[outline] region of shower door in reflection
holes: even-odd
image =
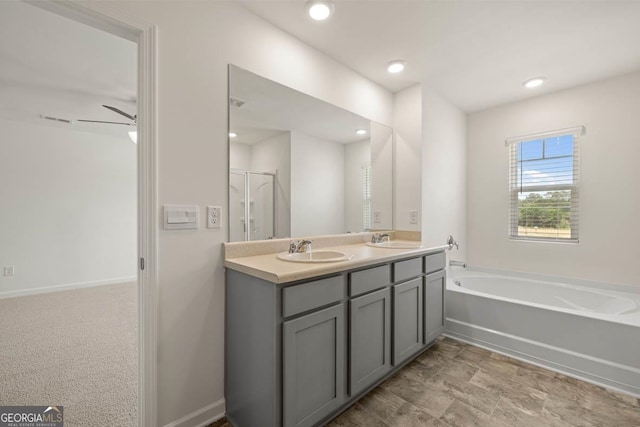
[[[230,208],[229,213],[230,241],[242,241],[272,239],[275,235],[275,173],[259,172],[231,169],[229,179],[230,187],[229,196]]]

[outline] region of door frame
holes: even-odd
[[[157,353],[158,247],[159,219],[157,213],[157,53],[157,26],[122,14],[115,5],[108,2],[82,3],[78,0],[60,1],[33,1],[25,0],[25,2],[65,17],[137,43],[138,59],[137,82],[137,154],[138,260],[138,383],[138,427],[157,427]]]

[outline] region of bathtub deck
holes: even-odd
[[[599,426],[634,427],[640,426],[640,399],[617,393],[476,347],[447,338],[442,338],[430,349],[413,362],[379,386],[331,423],[329,427],[410,427],[414,426],[447,427],[464,426],[511,427],[530,426],[534,427]],[[229,426],[223,419],[214,426]]]

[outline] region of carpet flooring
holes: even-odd
[[[640,427],[640,399],[612,391],[470,345],[447,338],[440,338],[432,347],[369,393],[330,423],[328,427],[572,427]],[[225,418],[208,427],[232,427]]]
[[[0,405],[47,405],[64,407],[65,427],[117,426],[122,427],[136,426],[137,416],[137,316],[138,304],[136,283],[125,283],[14,298],[0,299]]]

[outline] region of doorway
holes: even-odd
[[[79,119],[126,122],[120,117],[110,119],[89,108],[74,115],[57,114],[55,106],[60,91],[42,78],[29,88],[28,82],[18,81],[3,90],[14,98],[2,96],[4,100],[24,98],[39,112],[2,105],[1,119],[11,122],[4,130],[13,134],[12,144],[2,144],[10,155],[12,172],[21,172],[18,157],[33,162],[21,168],[31,170],[35,191],[52,184],[47,191],[26,195],[27,182],[16,180],[4,187],[3,196],[11,194],[13,214],[24,208],[29,215],[19,216],[27,225],[24,229],[36,238],[53,222],[59,233],[56,243],[14,244],[0,253],[3,283],[0,292],[7,291],[0,302],[4,316],[1,329],[23,346],[18,353],[2,355],[4,360],[0,391],[1,404],[37,405],[46,402],[64,407],[66,425],[155,425],[155,296],[157,220],[150,213],[155,203],[155,104],[154,100],[155,68],[155,27],[140,28],[78,5],[43,2],[36,7],[22,2],[5,2],[1,6],[27,8],[39,19],[64,19],[95,32],[99,29],[127,38],[133,44],[134,58],[141,65],[132,78],[142,86],[133,89],[133,100],[121,96],[94,103],[75,90],[77,106],[109,105],[131,114],[137,133],[137,145],[131,140],[127,129],[122,139],[105,123],[81,124]],[[112,231],[103,234],[100,244],[103,254],[97,254],[85,241],[101,228],[107,229],[114,222],[129,233],[125,240]],[[114,195],[101,210],[87,212],[86,207],[98,207],[104,194]],[[113,250],[109,243],[128,240],[124,254]],[[31,52],[27,47],[17,59],[17,66],[28,64],[25,57]],[[23,17],[15,23],[33,29],[37,24]],[[41,77],[64,70],[49,68],[40,69]],[[32,164],[48,158],[50,166],[63,166],[55,169]],[[40,335],[16,328],[29,326],[26,318]],[[72,192],[67,184],[75,181],[74,198],[62,198]],[[20,156],[12,156],[17,142],[22,142]],[[21,241],[14,228],[4,234]],[[75,279],[90,270],[94,270],[94,277]],[[73,92],[74,78],[62,81]],[[124,187],[129,187],[127,196],[116,200]],[[113,166],[128,155],[127,166]],[[49,100],[35,101],[38,95],[47,93]],[[17,42],[24,48],[24,38],[9,38]],[[66,173],[69,179],[53,186]],[[37,273],[41,274],[39,280],[26,280]],[[79,126],[102,126],[101,131]],[[82,62],[72,71],[82,73]],[[115,348],[129,352],[108,353]],[[35,144],[47,140],[50,147]],[[60,42],[60,51],[70,47]],[[88,191],[77,194],[78,187]],[[101,93],[101,100],[110,93]],[[21,286],[30,281],[32,286]]]

